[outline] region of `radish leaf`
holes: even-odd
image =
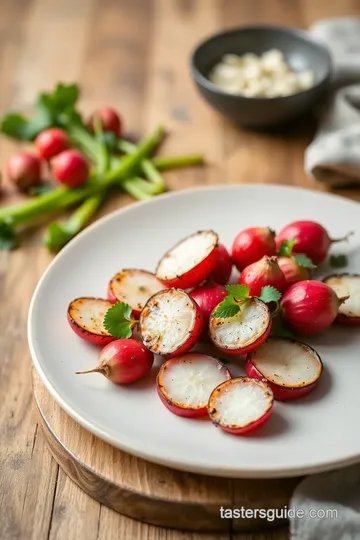
[[[285,338],[294,338],[294,336],[292,332],[285,326],[281,318],[276,316],[273,320],[273,322],[270,335],[274,337]]]
[[[342,268],[347,266],[348,264],[348,257],[344,254],[340,254],[338,255],[331,255],[330,259],[330,263],[331,267],[336,268]]]
[[[119,339],[123,339],[130,338],[132,334],[132,329],[134,325],[137,321],[131,319],[131,315],[132,309],[129,305],[123,302],[120,302],[115,304],[110,308],[106,312],[104,320],[104,326],[109,333],[114,337]]]
[[[310,269],[316,268],[316,264],[315,266],[312,261],[309,257],[304,254],[294,254],[296,255],[292,255],[292,259],[296,262],[298,266]]]
[[[285,256],[290,257],[292,254],[293,247],[295,246],[296,242],[296,240],[295,239],[291,239],[289,240],[285,240],[282,242],[279,250],[278,253],[279,256]]]

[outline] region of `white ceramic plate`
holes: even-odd
[[[67,246],[55,259],[39,282],[30,306],[28,332],[30,349],[34,364],[46,387],[63,409],[79,423],[99,437],[131,454],[174,468],[212,475],[235,477],[278,477],[311,473],[345,465],[360,459],[360,431],[357,418],[360,407],[360,334],[359,329],[333,327],[322,335],[310,340],[323,359],[325,371],[317,389],[307,397],[287,404],[276,403],[274,414],[268,424],[252,436],[234,437],[215,428],[209,421],[183,419],[172,414],[161,404],[154,388],[156,367],[147,379],[126,387],[115,386],[98,374],[75,376],[74,371],[89,369],[97,365],[97,349],[78,338],[69,327],[66,318],[67,304],[77,296],[105,296],[109,278],[123,267],[138,267],[152,270],[163,253],[180,239],[197,230],[211,228],[219,233],[221,241],[230,246],[235,234],[245,227],[258,225],[278,228],[295,219],[315,219],[323,223],[333,236],[340,236],[351,230],[356,232],[349,242],[337,247],[338,251],[350,254],[349,271],[360,271],[360,204],[341,198],[296,188],[264,185],[233,185],[179,192],[159,197],[149,202],[134,205],[110,215],[90,227]],[[237,374],[243,373],[241,363],[233,371]]]

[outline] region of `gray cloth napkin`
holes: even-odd
[[[336,471],[309,476],[298,485],[293,495],[290,506],[296,511],[300,509],[305,513],[304,517],[295,516],[290,521],[291,540],[360,540],[360,465],[355,465]]]
[[[305,152],[305,169],[308,175],[332,187],[338,187],[354,185],[360,185],[360,18],[351,18],[347,17],[322,20],[313,25],[309,30],[313,38],[321,42],[328,47],[332,55],[334,68],[332,83],[332,89],[328,100],[319,112],[319,128],[314,139]]]

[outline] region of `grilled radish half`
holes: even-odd
[[[109,301],[103,299],[88,297],[83,297],[73,300],[68,307],[67,317],[71,328],[81,338],[93,344],[100,345],[105,345],[116,339],[108,333],[103,324],[105,315],[107,311],[112,305]]]
[[[324,282],[334,290],[339,298],[349,296],[340,306],[336,320],[338,323],[347,325],[356,326],[360,325],[360,275],[356,274],[341,274],[337,275],[331,275],[324,279]]]

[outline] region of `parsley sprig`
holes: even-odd
[[[131,317],[132,310],[131,306],[126,303],[122,302],[118,302],[108,309],[105,315],[104,321],[104,325],[105,329],[109,332],[109,334],[118,339],[123,339],[130,338],[134,327],[137,323],[139,322]]]
[[[254,298],[250,294],[250,290],[248,286],[242,284],[240,285],[229,285],[225,287],[229,295],[219,304],[214,312],[215,317],[223,319],[233,317],[240,312],[241,308],[249,299]],[[277,306],[282,294],[275,288],[269,285],[262,288],[260,296],[255,297],[266,303],[271,303],[275,302]]]

